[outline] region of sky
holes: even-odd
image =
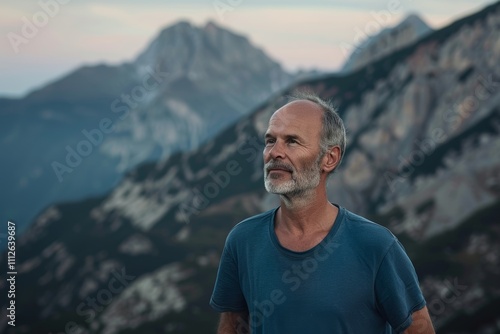
[[[21,97],[29,92],[57,79],[82,65],[93,65],[101,63],[116,64],[132,61],[156,36],[164,28],[181,20],[187,20],[200,27],[210,20],[221,26],[248,37],[253,44],[260,48],[290,71],[301,69],[316,69],[324,71],[337,71],[347,59],[346,45],[355,45],[361,35],[372,36],[384,27],[395,25],[410,13],[418,13],[433,29],[439,29],[462,17],[477,11],[496,1],[468,0],[304,0],[145,0],[141,1],[123,0],[94,1],[90,0],[2,0],[0,7],[0,96]]]

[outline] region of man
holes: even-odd
[[[327,177],[340,165],[345,149],[345,129],[342,121],[332,106],[314,95],[304,95],[287,104],[272,115],[265,137],[264,160],[264,175],[266,191],[280,195],[280,207],[247,219],[236,225],[228,235],[221,259],[218,274],[210,304],[221,316],[218,333],[270,333],[274,334],[337,333],[361,334],[372,333],[435,333],[419,286],[415,271],[401,244],[389,230],[328,201],[326,189]]]

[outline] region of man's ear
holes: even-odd
[[[340,147],[338,146],[333,146],[327,150],[324,157],[323,158],[323,171],[327,173],[329,173],[335,169],[338,165],[340,161],[341,153]]]

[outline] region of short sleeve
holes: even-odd
[[[223,250],[219,266],[216,281],[210,302],[210,306],[217,312],[242,312],[247,310],[247,305],[241,289],[238,272],[238,268],[237,264],[229,250],[227,244],[226,245]]]
[[[413,312],[417,311],[425,306],[425,300],[420,289],[417,276],[414,267],[399,241],[396,240],[386,254],[381,263],[376,276],[375,286],[377,302],[377,306],[382,315],[386,318],[388,322],[397,333],[401,333],[411,325],[412,320],[411,316]]]

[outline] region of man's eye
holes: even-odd
[[[265,142],[266,145],[271,144],[272,144],[276,141],[273,139],[266,139]]]
[[[298,142],[294,139],[290,138],[289,140],[288,138],[288,143],[296,143]]]

